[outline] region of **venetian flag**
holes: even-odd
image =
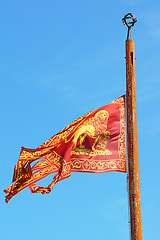
[[[6,203],[15,195],[23,189],[29,187],[32,193],[42,192],[42,194],[49,193],[52,189],[53,185],[59,181],[71,176],[71,172],[85,172],[100,173],[114,171],[126,172],[126,162],[125,117],[125,106],[124,95],[108,104],[90,112],[79,118],[74,121],[44,143],[35,149],[30,149],[22,147],[19,159],[14,169],[13,184],[3,191],[7,194],[6,199]],[[56,173],[51,183],[46,187],[41,187],[35,184],[36,182],[52,173]]]

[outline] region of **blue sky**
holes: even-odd
[[[63,0],[45,1],[39,0],[7,1],[2,0],[0,4],[0,68],[1,90],[0,98],[1,106],[1,160],[0,211],[1,215],[0,222],[0,234],[1,238],[17,240],[36,239],[107,239],[129,239],[128,208],[128,197],[126,180],[127,174],[117,172],[97,174],[72,173],[71,177],[56,184],[51,193],[46,195],[36,194],[31,194],[28,188],[16,195],[8,204],[5,203],[3,190],[11,184],[14,166],[18,159],[21,146],[35,148],[51,137],[76,118],[119,97],[125,93],[125,42],[127,30],[120,21],[126,13],[131,12],[135,14],[138,20],[132,32],[136,47],[137,112],[138,130],[139,156],[143,238],[147,240],[158,239],[160,222],[159,214],[160,210],[159,203],[160,194],[159,175],[160,162],[159,158],[160,112],[160,69],[159,65],[160,53],[160,5],[159,0],[124,0],[120,1],[90,0]],[[44,185],[48,184],[54,176],[49,176],[42,181]]]

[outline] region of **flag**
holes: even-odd
[[[6,199],[6,203],[15,195],[23,189],[29,187],[32,193],[42,192],[42,194],[49,193],[52,189],[53,185],[59,181],[71,176],[71,172],[84,172],[101,173],[111,171],[115,171],[126,172],[126,164],[125,127],[125,100],[124,102],[125,95],[108,104],[92,111],[80,117],[67,126],[65,128],[35,149],[21,148],[20,156],[18,162],[14,167],[13,184],[3,191],[7,194]],[[52,173],[56,173],[51,183],[46,187],[41,187],[35,184],[36,182]],[[35,162],[36,160],[40,161]]]

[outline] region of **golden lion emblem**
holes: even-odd
[[[72,136],[72,140],[75,144],[73,149],[72,154],[82,154],[82,153],[94,155],[95,152],[101,154],[105,154],[103,153],[110,155],[111,153],[107,148],[107,143],[110,138],[110,134],[107,130],[107,126],[109,115],[109,113],[105,110],[99,110],[95,115],[95,116],[90,118],[81,125],[75,132]]]

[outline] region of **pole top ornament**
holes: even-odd
[[[128,38],[129,40],[129,35],[130,33],[130,38],[132,38],[131,27],[135,26],[134,25],[137,21],[136,17],[131,13],[127,13],[122,20],[123,24],[127,26],[128,28],[127,40]]]

